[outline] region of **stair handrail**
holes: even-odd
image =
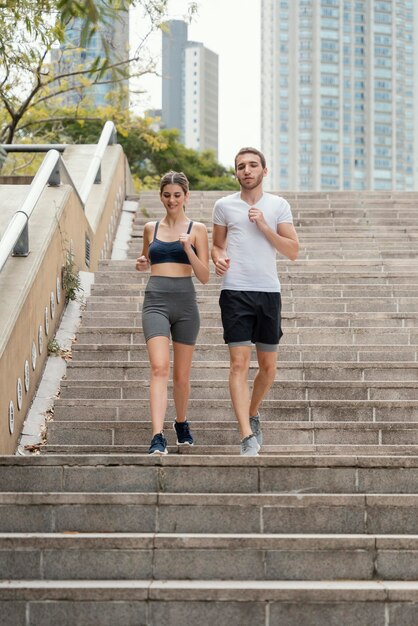
[[[110,121],[107,121],[104,126],[94,154],[91,161],[80,190],[80,195],[84,207],[93,185],[101,182],[101,162],[107,146],[112,145],[116,142],[116,129],[114,123]]]
[[[54,148],[48,151],[30,186],[28,193],[23,203],[13,216],[0,240],[0,273],[12,251],[15,256],[27,256],[29,251],[28,221],[46,185],[57,186],[61,185],[61,175],[64,174],[67,183],[71,185],[79,199],[80,203],[84,209],[90,192],[93,185],[101,182],[101,163],[106,147],[116,142],[116,129],[113,122],[107,121],[104,126],[98,143],[79,192],[59,151]],[[29,152],[31,146],[28,144]]]

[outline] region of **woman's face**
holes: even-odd
[[[185,194],[185,193],[181,186],[177,184],[166,184],[160,194],[161,200],[167,212],[174,212],[178,210],[183,210],[186,202],[189,196],[189,193]]]

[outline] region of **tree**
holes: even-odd
[[[159,180],[162,174],[171,169],[185,172],[193,189],[215,189],[234,190],[238,189],[233,169],[225,167],[216,160],[214,153],[210,151],[198,152],[183,145],[179,140],[179,132],[175,130],[166,130],[156,131],[152,129],[152,120],[138,116],[110,105],[106,107],[91,109],[79,107],[76,112],[72,109],[61,109],[59,115],[54,111],[39,108],[28,113],[19,132],[21,139],[25,141],[28,137],[41,143],[97,143],[105,120],[110,119],[115,123],[118,135],[118,141],[122,146],[129,162],[131,171],[138,188],[158,188]],[[23,160],[20,154],[16,161],[21,166]]]
[[[6,0],[0,2],[0,143],[12,143],[16,133],[23,124],[24,117],[31,111],[59,99],[64,94],[75,89],[110,82],[125,81],[131,77],[155,71],[153,60],[145,57],[143,50],[149,34],[161,25],[166,15],[168,0],[86,0],[82,1],[68,0]],[[119,61],[113,57],[106,38],[103,34],[105,27],[121,17],[130,6],[142,7],[145,32],[131,57]],[[65,64],[60,66],[51,62],[51,56],[59,50],[62,55],[75,53],[79,49],[85,47],[94,35],[100,37],[103,44],[101,54],[71,71]],[[75,45],[66,38],[66,29],[75,18],[80,22],[80,41]],[[191,2],[189,10],[193,13],[196,5]]]

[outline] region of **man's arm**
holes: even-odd
[[[211,255],[215,268],[216,274],[221,277],[229,268],[230,261],[227,257],[226,251],[227,237],[227,227],[216,224],[213,224],[212,243]]]
[[[297,259],[299,251],[299,242],[297,233],[292,223],[280,223],[277,228],[277,233],[269,229],[271,236],[271,240],[267,232],[266,236],[269,240],[273,244],[277,251],[293,262]]]

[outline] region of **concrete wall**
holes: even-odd
[[[110,256],[113,240],[125,194],[125,157],[120,146],[115,145],[107,148],[102,164],[102,183],[93,187],[84,211],[72,186],[46,187],[32,214],[29,225],[30,255],[25,258],[10,257],[0,274],[0,454],[13,454],[17,446],[23,423],[40,380],[47,355],[47,343],[54,335],[65,305],[65,293],[61,292],[62,272],[68,253],[72,252],[77,269],[85,271],[95,271],[99,260]],[[64,159],[74,181],[78,184],[86,170],[86,162],[96,146],[72,146],[64,154]],[[18,201],[13,202],[13,192],[17,190],[10,186],[6,188],[0,186],[0,213],[10,213],[12,205],[21,203],[22,186],[19,186]],[[85,248],[86,234],[90,241],[90,266],[85,264]],[[14,430],[10,429],[9,408],[12,402],[14,410]],[[21,386],[21,404],[19,408],[18,380]],[[29,385],[25,388],[25,366]]]

